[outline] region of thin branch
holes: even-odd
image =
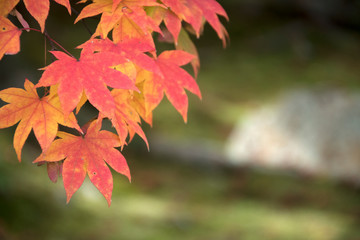
[[[84,19],[79,20],[81,21],[84,26],[87,30],[91,37],[93,34],[93,33],[86,23]],[[73,12],[78,15],[79,15],[79,13],[75,8],[71,7],[72,11]]]
[[[61,45],[47,34],[46,32],[42,33],[41,30],[32,28],[23,28],[19,30],[27,30],[36,31],[41,33],[45,35],[48,40],[49,40],[51,44],[53,43],[57,45],[59,47],[66,53],[70,56],[74,58],[76,58]]]

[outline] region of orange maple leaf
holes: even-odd
[[[67,197],[67,202],[69,202],[73,194],[79,189],[87,174],[91,181],[104,196],[110,207],[113,184],[113,180],[112,175],[107,165],[108,164],[116,171],[126,176],[131,181],[130,171],[126,161],[122,154],[114,148],[120,146],[119,137],[110,131],[100,130],[101,126],[101,121],[93,121],[88,128],[85,136],[77,136],[63,132],[59,132],[58,135],[61,138],[54,141],[47,152],[40,155],[34,162],[40,162],[44,161],[51,162],[56,162],[65,159],[63,164],[62,173],[64,185]]]
[[[29,12],[36,20],[39,24],[41,28],[42,33],[43,32],[45,28],[45,22],[47,18],[50,7],[50,4],[49,0],[23,0],[25,6]],[[70,0],[53,0],[55,1],[59,4],[60,4],[66,7],[70,15],[71,13],[71,7],[69,1]]]
[[[113,41],[116,43],[121,43],[130,41],[135,40],[139,42],[140,43],[144,43],[148,44],[154,48],[155,48],[155,44],[151,33],[147,32],[143,32],[141,28],[135,23],[130,19],[126,17],[122,17],[117,23],[114,27],[112,34]],[[151,53],[153,54],[152,55],[156,56],[155,51]],[[98,34],[99,30],[97,29],[97,36],[101,34]]]
[[[104,12],[100,21],[102,28],[103,33],[102,37],[104,38],[110,30],[114,27],[117,22],[123,18],[127,18],[136,24],[141,30],[144,34],[148,34],[154,31],[160,33],[162,32],[159,27],[146,13],[142,6],[138,6],[134,5],[134,6],[123,4],[125,5],[119,5],[115,11],[111,13]]]
[[[16,5],[18,4],[19,0],[0,0],[0,16],[7,16]]]
[[[19,52],[20,50],[20,36],[22,31],[12,24],[11,21],[6,18],[2,16],[0,16],[0,61],[4,55],[5,54],[15,54]]]
[[[62,112],[58,96],[56,94],[56,90],[52,89],[49,95],[39,98],[33,83],[26,79],[24,85],[25,90],[18,88],[10,88],[0,91],[0,99],[10,104],[8,104],[0,108],[0,128],[10,127],[20,121],[16,129],[14,137],[14,146],[19,161],[21,161],[21,154],[22,148],[32,128],[43,151],[46,152],[52,142],[55,138],[58,130],[58,124],[74,128],[81,132],[74,115],[72,114],[67,117],[66,118]]]
[[[126,62],[125,58],[118,54],[108,52],[104,53],[93,53],[90,49],[83,48],[80,59],[78,60],[59,51],[50,52],[58,59],[48,66],[47,66],[39,82],[36,86],[51,86],[59,83],[58,93],[62,107],[64,111],[65,115],[69,114],[77,105],[80,101],[83,91],[84,91],[89,102],[105,115],[111,118],[115,109],[115,103],[107,86],[114,88],[137,90],[135,84],[124,74],[109,67]]]
[[[130,22],[135,25],[131,31],[139,31],[146,35],[154,31],[161,33],[159,26],[148,16],[143,8],[145,6],[159,6],[160,4],[155,0],[139,0],[135,1],[129,0],[116,1],[108,0],[94,0],[92,3],[83,8],[83,9],[77,18],[76,17],[75,23],[84,18],[97,15],[102,13],[95,36],[99,34],[102,38],[106,38],[109,32],[115,27],[117,28],[122,21],[126,20]]]

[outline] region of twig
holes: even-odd
[[[90,35],[91,35],[92,37],[93,33],[86,23],[84,19],[79,20],[81,21],[84,26],[87,30]],[[72,12],[76,13],[75,14],[79,15],[79,12],[75,9],[72,7],[71,8]]]
[[[47,34],[45,30],[44,33],[43,33],[53,46],[53,43],[57,45],[59,47],[66,53],[70,56],[74,58],[76,58],[61,45]],[[32,28],[23,28],[19,30],[27,30],[36,31],[42,33],[41,30],[36,29]]]

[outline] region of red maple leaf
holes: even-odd
[[[197,35],[199,36],[203,22],[203,18],[205,18],[218,34],[219,38],[223,41],[223,44],[225,47],[228,36],[227,32],[219,20],[218,15],[225,17],[228,21],[228,17],[225,11],[217,1],[213,0],[177,0],[162,0],[162,2],[172,10],[181,19],[189,23],[194,29]]]
[[[54,141],[47,152],[40,155],[34,162],[56,162],[65,159],[63,164],[62,173],[63,180],[68,202],[69,202],[73,194],[79,189],[87,174],[91,181],[107,200],[110,207],[113,184],[113,180],[111,172],[107,165],[108,164],[116,171],[126,176],[131,181],[130,171],[126,161],[122,154],[115,148],[120,146],[119,137],[113,133],[101,129],[101,121],[93,121],[88,128],[85,136],[77,136],[63,132],[59,132],[57,136],[61,138]]]
[[[114,53],[119,54],[125,58],[128,59],[135,64],[144,69],[158,74],[162,74],[159,69],[153,58],[149,57],[145,52],[149,52],[155,50],[151,45],[133,40],[127,42],[119,43],[113,43],[110,39],[106,38],[107,39],[92,39],[79,46],[79,48],[86,48],[90,49],[95,52],[110,52]]]
[[[48,176],[51,181],[55,183],[57,182],[58,177],[62,175],[62,171],[63,163],[61,162],[47,162],[47,168]]]
[[[214,0],[206,0],[208,1],[200,0],[189,0],[187,1],[192,2],[191,6],[195,6],[199,8],[202,13],[204,17],[209,23],[212,27],[217,33],[219,38],[223,41],[223,45],[226,46],[226,42],[228,37],[228,34],[226,30],[219,20],[219,19],[217,15],[220,15],[226,18],[226,20],[230,20],[229,19],[225,11],[219,3]],[[198,18],[198,22],[202,21],[202,18]],[[200,16],[194,15],[195,18]]]
[[[107,53],[93,53],[91,50],[84,48],[82,52],[79,60],[69,56],[62,52],[58,51],[51,52],[58,60],[47,66],[37,86],[47,86],[59,84],[58,93],[63,110],[65,114],[69,114],[78,104],[84,91],[87,98],[91,104],[108,117],[112,118],[115,108],[115,103],[107,86],[114,88],[137,90],[135,84],[124,74],[119,71],[109,68],[127,61],[119,54],[105,52]]]
[[[184,88],[195,94],[201,99],[201,94],[195,79],[183,69],[179,67],[188,63],[194,58],[194,56],[186,52],[179,50],[175,50],[173,51],[165,51],[158,56],[157,63],[163,76],[153,74],[153,79],[145,80],[144,85],[144,94],[147,106],[150,111],[156,107],[163,98],[163,93],[165,93],[167,97],[172,104],[178,111],[182,115],[185,122],[187,121],[188,99]]]
[[[182,20],[172,11],[170,9],[161,7],[150,7],[152,8],[148,8],[147,12],[153,19],[156,23],[158,25],[160,25],[163,20],[168,30],[171,34],[173,38],[173,42],[174,42],[176,46],[177,43],[179,34],[182,26],[181,23]],[[163,30],[163,35],[167,35],[165,34]]]

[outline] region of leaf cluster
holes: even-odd
[[[54,61],[42,69],[42,76],[35,85],[26,78],[23,89],[10,88],[0,91],[0,99],[9,104],[0,108],[0,128],[10,127],[18,123],[14,137],[14,147],[19,161],[21,161],[21,150],[32,129],[43,153],[33,162],[47,165],[49,178],[56,183],[58,175],[62,175],[68,201],[79,188],[87,175],[104,196],[110,206],[113,183],[113,179],[108,166],[131,179],[129,168],[124,157],[117,148],[127,145],[136,133],[148,144],[146,137],[141,127],[142,120],[152,125],[152,112],[163,99],[165,95],[186,122],[188,106],[187,90],[201,98],[201,93],[194,77],[181,67],[191,63],[196,77],[200,66],[198,54],[189,34],[200,36],[205,22],[210,24],[225,46],[228,36],[218,17],[228,18],[223,8],[214,0],[95,0],[89,1],[53,0],[66,8],[69,14],[76,14],[71,5],[82,3],[83,7],[78,14],[74,23],[99,15],[97,26],[89,40],[76,47],[82,51],[79,60],[46,33],[46,20],[49,14],[50,0],[0,0],[0,60],[6,55],[12,55],[20,52],[20,36],[25,31],[36,31],[44,35],[51,44],[59,47],[62,51],[50,51],[54,57]],[[99,114],[82,127],[78,125],[77,118],[80,110],[87,101],[97,109]],[[30,27],[17,7],[21,1],[41,28]],[[156,48],[155,35],[164,41],[174,43],[174,50],[164,51],[159,54]],[[117,134],[101,129],[102,122],[105,118],[111,122]],[[59,131],[59,124],[74,129],[78,134]],[[36,91],[45,88],[45,95],[40,97]],[[17,21],[10,21],[8,15],[13,15]]]

